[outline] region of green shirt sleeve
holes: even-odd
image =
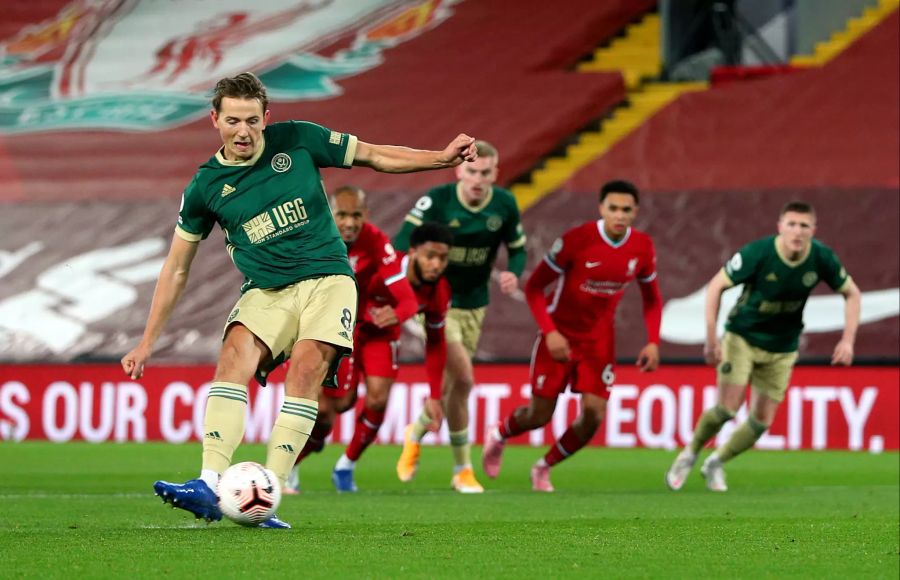
[[[509,208],[509,217],[504,223],[503,240],[507,247],[508,255],[508,270],[513,273],[518,277],[522,276],[527,260],[526,242],[527,240],[523,227],[521,223],[520,214],[514,197],[511,197]]]
[[[318,167],[329,167],[348,168],[352,167],[357,145],[357,138],[350,134],[338,132],[310,122],[300,121],[291,121],[295,136],[300,145],[309,152]]]
[[[517,277],[521,277],[527,261],[527,253],[524,247],[512,249],[508,247],[508,258],[507,265],[508,271],[514,273]]]
[[[756,241],[746,245],[733,255],[726,263],[724,267],[725,273],[734,285],[738,285],[743,283],[752,277],[761,259],[762,255],[759,246],[762,241]]]
[[[840,291],[850,277],[849,276],[835,253],[829,248],[822,246],[823,251],[819,274],[820,278],[823,279],[830,288],[835,291]]]
[[[410,235],[415,228],[427,221],[442,221],[436,217],[441,213],[437,210],[433,190],[418,199],[414,205],[404,218],[404,222],[400,230],[396,235],[393,241],[393,245],[396,250],[400,252],[406,252],[409,248]]]
[[[198,175],[196,174],[183,193],[181,205],[177,221],[176,232],[179,236],[188,241],[197,242],[207,237],[216,223],[215,217],[209,210],[204,199],[203,188],[199,183]]]

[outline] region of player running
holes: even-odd
[[[454,236],[447,276],[453,295],[447,326],[448,357],[444,381],[444,401],[455,466],[451,486],[460,493],[482,493],[483,488],[476,478],[472,468],[469,435],[469,396],[474,383],[472,360],[476,350],[488,302],[491,273],[500,244],[505,244],[508,252],[508,269],[499,274],[500,291],[508,295],[515,292],[526,262],[525,237],[520,221],[519,211],[513,193],[493,185],[497,179],[499,158],[496,148],[483,141],[477,141],[478,160],[459,166],[456,171],[457,182],[436,187],[419,199],[406,217],[403,227],[394,240],[399,250],[407,249],[411,230],[425,221],[435,221],[449,226]],[[433,420],[426,408],[408,432],[407,445],[418,445]],[[397,469],[411,477],[415,470],[413,464]],[[414,457],[409,453],[404,453],[404,457]]]
[[[525,291],[529,306],[541,332],[532,354],[531,367],[532,400],[487,430],[483,455],[483,469],[493,479],[499,474],[506,439],[546,425],[552,417],[559,396],[570,384],[573,391],[581,394],[581,413],[562,436],[531,469],[532,488],[536,491],[553,492],[549,469],[588,444],[605,416],[609,393],[614,381],[615,342],[614,323],[616,308],[628,283],[637,278],[643,299],[643,313],[648,342],[639,352],[637,364],[643,372],[656,370],[659,360],[658,347],[662,305],[657,279],[655,249],[650,236],[631,227],[638,211],[639,195],[637,188],[627,181],[610,181],[602,187],[599,198],[601,219],[571,229],[558,239],[528,280]],[[549,306],[544,291],[555,280],[557,284]]]
[[[738,251],[710,281],[706,291],[706,339],[704,354],[707,363],[717,367],[718,400],[716,405],[702,414],[697,423],[691,443],[679,454],[665,476],[667,486],[676,492],[682,488],[701,450],[737,412],[746,398],[747,384],[752,385],[748,419],[734,430],[730,438],[707,458],[700,468],[708,490],[720,492],[728,491],[723,464],[752,447],[770,426],[786,393],[792,369],[798,357],[799,338],[803,328],[803,309],[812,290],[821,280],[845,298],[845,322],[843,335],[833,351],[832,365],[851,365],[860,313],[860,291],[831,249],[815,239],[816,215],[813,206],[803,202],[790,202],[782,208],[777,226],[778,234],[751,242]],[[720,344],[717,334],[717,323],[722,292],[737,284],[744,284],[742,295],[728,317],[724,338]]]
[[[290,357],[292,363],[286,377],[284,402],[269,437],[266,466],[276,474],[282,487],[315,422],[322,382],[333,376],[340,359],[351,351],[357,292],[347,255],[328,206],[318,168],[364,166],[380,171],[400,173],[454,166],[477,157],[473,139],[461,134],[440,152],[364,143],[355,137],[306,122],[292,121],[268,125],[270,115],[265,87],[252,73],[245,73],[218,81],[212,99],[211,120],[224,145],[200,167],[183,194],[175,235],[158,279],[143,338],[121,361],[125,374],[139,380],[153,348],[184,289],[199,244],[218,222],[225,232],[227,250],[245,278],[240,299],[226,320],[219,360],[206,404],[201,475],[183,484],[156,481],[154,489],[165,501],[210,521],[222,519],[216,494],[219,477],[231,463],[232,455],[244,435],[248,383],[255,373],[264,384],[266,372]],[[290,525],[273,516],[260,526],[286,528]]]
[[[398,325],[417,312],[416,296],[401,268],[401,260],[384,233],[368,221],[369,213],[365,193],[357,187],[345,186],[335,191],[331,198],[331,205],[336,225],[347,250],[349,262],[354,271],[359,289],[358,316],[361,321],[356,327],[354,335],[355,352],[353,356],[343,362],[339,370],[338,388],[323,390],[316,424],[291,473],[285,492],[290,494],[299,492],[299,463],[311,453],[321,451],[331,430],[336,416],[354,407],[357,399],[357,386],[362,375],[366,378],[365,402],[357,421],[353,439],[334,471],[332,479],[338,491],[356,491],[352,479],[352,467],[348,468],[374,439],[383,420],[391,386],[397,374]]]

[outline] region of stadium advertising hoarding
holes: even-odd
[[[176,443],[198,440],[202,430],[203,404],[214,369],[210,366],[179,366],[151,367],[141,381],[128,380],[115,365],[0,365],[0,440],[92,441],[165,441]],[[899,448],[898,411],[900,404],[900,371],[895,367],[798,367],[794,373],[790,390],[771,430],[757,443],[758,448],[775,450],[794,449],[895,450]],[[690,437],[698,415],[716,401],[713,370],[700,366],[670,366],[652,374],[643,374],[630,367],[621,366],[609,405],[608,417],[592,444],[613,447],[673,448],[683,446]],[[483,365],[476,368],[477,382],[470,405],[474,438],[481,443],[485,427],[527,400],[530,389],[527,365]],[[391,396],[386,417],[378,439],[382,443],[401,443],[403,429],[419,412],[429,391],[423,366],[405,366]],[[283,392],[281,371],[273,376],[269,388],[251,387],[245,441],[264,442],[275,419]],[[547,444],[563,432],[578,410],[578,397],[568,394],[561,398],[552,421],[545,428],[517,437],[514,442],[538,446]],[[335,425],[334,439],[346,444],[351,438],[356,417],[346,413]],[[446,425],[438,437],[426,438],[426,443],[447,443]],[[734,426],[731,422],[719,433],[718,441],[728,437]],[[742,420],[747,410],[743,408],[737,419]]]

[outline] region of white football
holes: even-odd
[[[243,462],[232,465],[222,474],[218,486],[219,505],[223,514],[235,523],[245,526],[257,526],[275,513],[281,498],[281,489],[276,477],[272,471],[255,462]]]

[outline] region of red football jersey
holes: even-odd
[[[451,297],[451,289],[446,279],[442,277],[436,284],[424,284],[413,288],[417,303],[417,312],[424,314],[426,323],[431,328],[443,328]],[[385,305],[397,306],[396,300],[382,279],[375,278],[365,292],[368,296],[368,304],[370,308]],[[360,331],[365,332],[367,336],[380,336],[389,337],[393,340],[399,339],[401,332],[400,326],[396,325],[382,329],[378,329],[369,323]],[[409,256],[404,256],[401,261],[401,274],[405,279]]]
[[[547,266],[560,275],[556,288],[551,294],[547,310],[558,330],[571,340],[595,340],[600,332],[608,332],[614,321],[615,311],[627,284],[636,278],[645,283],[653,281],[656,276],[656,257],[652,239],[645,233],[629,228],[621,240],[614,242],[605,233],[602,219],[572,228],[557,239],[544,259]]]
[[[372,292],[406,279],[401,267],[401,259],[394,250],[388,237],[379,229],[367,221],[363,226],[357,239],[348,249],[348,259],[356,277],[359,290],[358,307],[358,321],[361,326],[366,326],[366,321],[370,319],[368,313],[371,306]]]
[[[436,284],[423,284],[413,288],[418,304],[418,313],[424,314],[426,325],[432,328],[440,328],[444,326],[447,313],[449,309],[452,295],[450,285],[446,278],[442,276]],[[406,273],[410,256],[404,256],[402,260],[402,270]]]

